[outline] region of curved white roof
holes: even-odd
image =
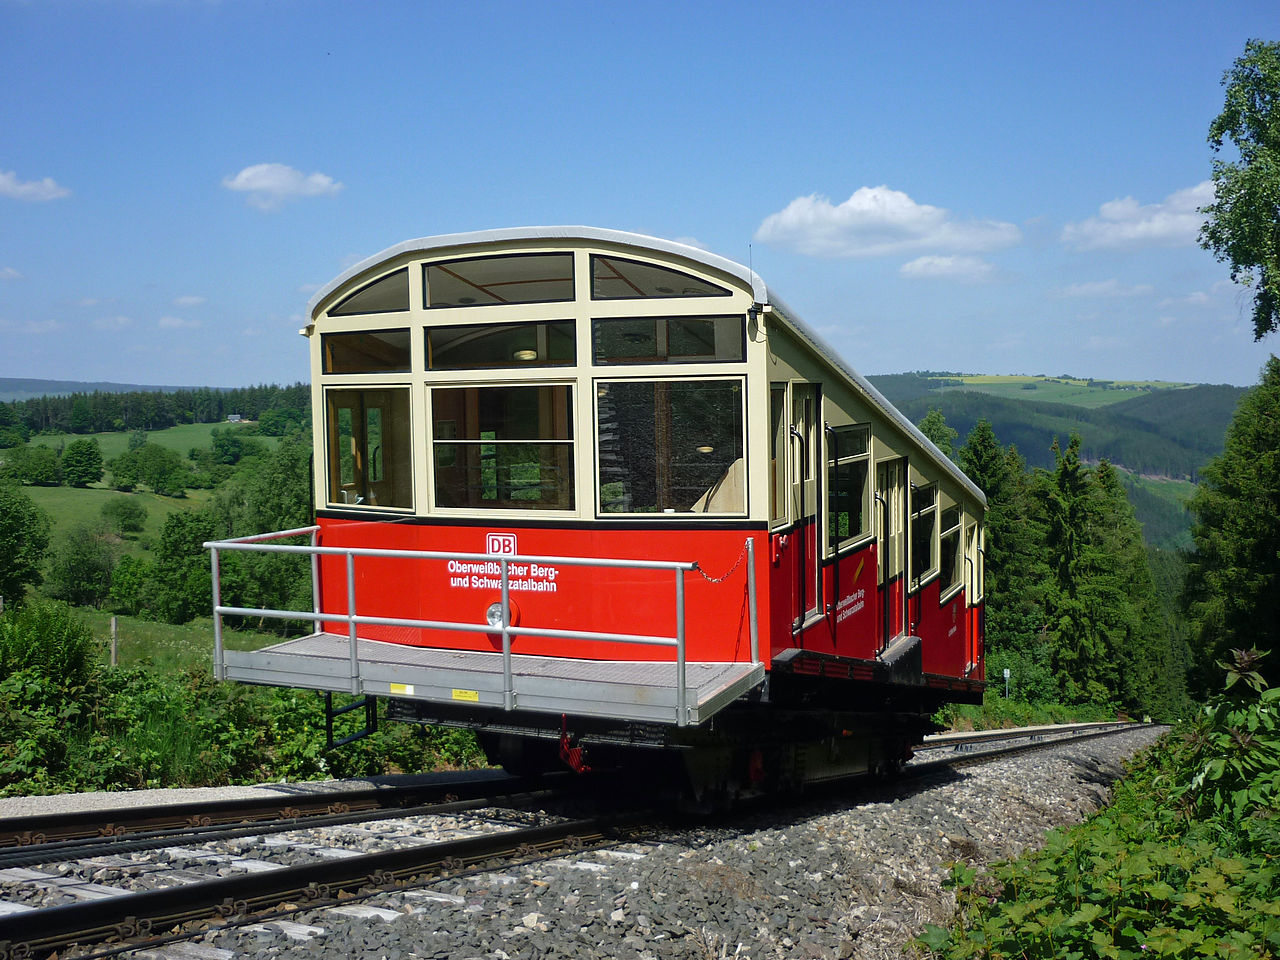
[[[310,319],[319,305],[342,285],[379,264],[404,255],[425,254],[433,250],[523,240],[583,240],[634,247],[639,250],[666,253],[706,266],[738,279],[751,290],[757,304],[771,306],[775,317],[805,342],[886,416],[912,438],[925,454],[985,506],[986,496],[970,479],[868,381],[848,364],[819,334],[773,294],[757,273],[744,265],[690,245],[636,233],[585,226],[546,226],[497,229],[434,236],[405,241],[388,248],[350,267],[315,293],[307,304],[307,315]]]

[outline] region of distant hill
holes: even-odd
[[[34,399],[43,396],[64,396],[76,393],[172,392],[193,389],[189,386],[124,384],[109,382],[88,382],[40,379],[6,378],[0,376],[0,402]]]
[[[1183,504],[1194,492],[1200,469],[1222,451],[1226,431],[1245,388],[1224,385],[1130,384],[1042,377],[1004,378],[911,373],[869,377],[873,384],[913,422],[918,422],[933,408],[939,408],[962,442],[979,419],[987,418],[1002,446],[1015,445],[1030,467],[1053,468],[1052,442],[1056,436],[1064,447],[1073,431],[1082,435],[1082,456],[1093,463],[1104,457],[1118,467],[1148,544],[1165,549],[1190,546],[1190,517]],[[1069,396],[1083,402],[1061,402]]]
[[[916,423],[932,408],[939,408],[963,441],[978,419],[987,418],[1002,445],[1015,444],[1030,466],[1053,466],[1052,443],[1056,436],[1064,446],[1072,431],[1082,434],[1082,456],[1092,461],[1103,458],[1138,475],[1195,480],[1203,464],[1222,451],[1224,434],[1245,387],[1201,385],[1114,391],[1119,400],[1092,407],[1052,402],[1029,402],[957,386],[939,391],[927,374],[900,374],[869,377],[872,383]]]

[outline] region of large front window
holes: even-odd
[[[743,412],[742,381],[734,379],[694,381],[597,381],[599,509],[602,513],[699,513],[738,514],[746,511],[746,477],[743,460]]]
[[[380,389],[331,389],[326,392],[328,502],[335,505],[354,506],[411,508],[413,503],[410,430],[409,391],[406,387]]]
[[[433,388],[431,394],[436,506],[443,507],[573,510],[574,506],[574,469],[572,415],[572,389],[567,384]]]

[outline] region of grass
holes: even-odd
[[[1179,507],[1184,507],[1187,501],[1194,495],[1198,488],[1196,484],[1187,480],[1167,478],[1156,478],[1137,475],[1129,475],[1135,486],[1140,486],[1155,496]]]
[[[1162,389],[1180,389],[1192,386],[1191,384],[1151,381],[1093,381],[1040,376],[1012,375],[971,375],[960,377],[935,377],[930,379],[949,381],[962,380],[964,387],[948,386],[939,389],[962,389],[985,393],[1012,400],[1064,403],[1090,408],[1096,408],[1132,398],[1140,391]]]
[[[190,669],[211,671],[214,647],[213,618],[201,618],[182,625],[175,625],[125,616],[118,616],[118,666],[150,666],[162,673],[174,673]],[[109,612],[77,607],[77,614],[89,626],[96,644],[101,648],[103,663],[109,661],[112,616]],[[224,631],[224,644],[228,649],[253,650],[281,641],[281,636],[249,631]]]
[[[234,428],[232,424],[222,423],[179,424],[166,429],[147,432],[147,440],[175,451],[185,460],[191,448],[208,448],[211,443],[212,430]],[[64,447],[74,439],[96,438],[105,460],[110,460],[127,451],[130,432],[106,432],[82,435],[60,433],[33,435],[30,442],[55,448]],[[257,438],[273,448],[278,442],[278,438],[258,435]]]
[[[111,499],[122,497],[132,497],[145,506],[148,513],[142,533],[126,535],[122,542],[123,553],[142,557],[147,552],[146,544],[158,537],[165,520],[170,514],[182,510],[197,509],[211,498],[211,490],[190,490],[184,498],[164,497],[148,492],[121,493],[100,485],[84,488],[27,486],[22,489],[36,504],[47,511],[53,520],[53,541],[57,540],[59,533],[79,523],[95,523],[102,518],[102,506]]]

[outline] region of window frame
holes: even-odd
[[[749,412],[747,402],[747,372],[735,375],[647,377],[634,375],[591,377],[593,433],[592,437],[593,475],[591,485],[594,518],[598,520],[644,521],[697,520],[719,521],[750,517],[749,460],[750,452],[748,446],[750,430]],[[682,384],[736,383],[739,387],[740,432],[739,437],[744,479],[741,510],[730,512],[659,511],[649,512],[607,512],[603,510],[603,479],[601,475],[600,439],[601,435],[600,412],[600,385],[617,383]]]
[[[923,484],[910,484],[907,494],[907,544],[908,548],[907,569],[909,588],[911,592],[918,592],[939,574],[938,511],[939,490],[936,481]],[[917,564],[916,549],[917,543],[916,524],[928,514],[933,514],[930,532],[928,565],[917,575]],[[916,496],[931,492],[931,503],[923,509],[916,509]]]
[[[673,300],[732,297],[733,291],[723,285],[691,272],[668,265],[596,251],[590,251],[588,257],[588,300],[597,302]],[[716,288],[716,292],[700,292],[691,294],[677,293],[649,295],[643,293],[632,296],[599,296],[596,292],[596,280],[595,269],[597,259],[604,259],[640,265],[681,275]]]
[[[494,370],[569,370],[579,367],[577,345],[577,321],[573,318],[556,317],[514,321],[509,322],[491,321],[478,323],[456,324],[426,323],[421,326],[423,342],[423,360],[425,372],[429,374],[472,373]],[[535,358],[530,360],[512,359],[505,363],[467,366],[432,366],[431,331],[469,329],[487,327],[496,330],[500,328],[550,326],[554,324],[568,324],[573,355],[568,361],[542,361]]]
[[[476,255],[419,261],[422,309],[426,311],[453,310],[469,310],[474,308],[524,306],[539,304],[578,302],[577,281],[577,259],[573,250],[544,250],[498,254]],[[463,303],[431,304],[428,271],[432,268],[438,268],[457,263],[506,260],[534,257],[567,257],[570,273],[568,278],[569,295],[565,297],[524,300],[507,300],[495,303]]]
[[[872,493],[873,471],[871,454],[873,431],[871,421],[866,422],[825,426],[826,440],[826,494],[823,507],[827,540],[826,557],[832,557],[857,549],[876,536],[872,504]],[[866,468],[862,488],[862,514],[864,526],[860,532],[841,539],[834,540],[831,536],[831,497],[836,490],[840,466],[858,463],[865,462]],[[866,444],[862,453],[834,458],[838,444],[831,443],[831,436],[842,430],[860,430],[865,430]]]
[[[409,265],[407,264],[374,278],[363,284],[326,309],[324,313],[326,317],[342,320],[368,316],[382,316],[409,312],[412,308],[411,289],[409,275]],[[336,312],[344,305],[376,285],[385,281],[400,273],[405,274],[405,306],[383,310]]]
[[[426,510],[431,514],[454,517],[473,517],[479,519],[504,516],[521,517],[575,516],[580,514],[579,465],[581,435],[578,412],[578,380],[563,376],[541,379],[460,380],[446,379],[425,381],[423,399],[426,423],[425,438],[428,469],[427,480]],[[569,489],[570,507],[511,506],[510,502],[495,506],[473,505],[444,505],[439,502],[436,451],[439,443],[465,443],[479,445],[485,443],[520,444],[528,446],[551,444],[569,446]],[[570,436],[566,438],[542,438],[522,440],[463,440],[437,437],[434,392],[438,390],[468,390],[537,388],[562,387],[567,390],[567,424]]]
[[[957,503],[939,510],[938,517],[938,558],[939,578],[943,580],[945,572],[943,565],[943,545],[948,537],[955,537],[955,554],[953,562],[954,580],[940,583],[940,605],[947,602],[965,588],[966,579],[965,564],[966,557],[964,537],[965,527],[965,513],[961,504]],[[953,510],[957,513],[954,525],[943,529],[948,514]]]
[[[418,499],[417,495],[413,387],[407,383],[374,383],[340,382],[324,384],[321,389],[323,416],[321,422],[324,456],[322,471],[324,509],[393,512],[400,514],[416,514]],[[339,436],[332,418],[331,395],[339,392],[358,393],[362,394],[402,392],[405,396],[406,425],[404,429],[407,463],[409,504],[402,505],[337,501],[331,497],[334,490],[332,470],[338,464],[338,487],[341,488],[341,450],[334,448]],[[353,465],[353,485],[356,484]],[[384,455],[384,477],[386,459]],[[367,483],[379,482],[371,479]]]
[[[736,313],[713,314],[663,314],[632,316],[592,317],[590,322],[591,366],[601,368],[615,368],[629,366],[656,366],[660,367],[701,364],[741,364],[747,362],[746,331],[746,315]],[[738,344],[740,355],[736,357],[677,356],[673,358],[669,350],[671,322],[710,321],[715,327],[716,321],[734,320],[738,322]],[[653,321],[655,325],[655,353],[656,344],[665,340],[668,344],[668,355],[664,358],[629,358],[614,360],[599,360],[597,354],[600,324]],[[657,325],[660,321],[667,328],[660,332]]]
[[[325,331],[320,334],[320,375],[326,377],[364,376],[368,375],[389,376],[410,376],[413,371],[413,347],[412,342],[413,328],[409,326],[397,326],[397,327],[368,330],[353,330]],[[366,337],[403,332],[405,339],[405,366],[396,368],[349,370],[337,370],[329,369],[330,355],[329,350],[330,344],[342,338]]]

